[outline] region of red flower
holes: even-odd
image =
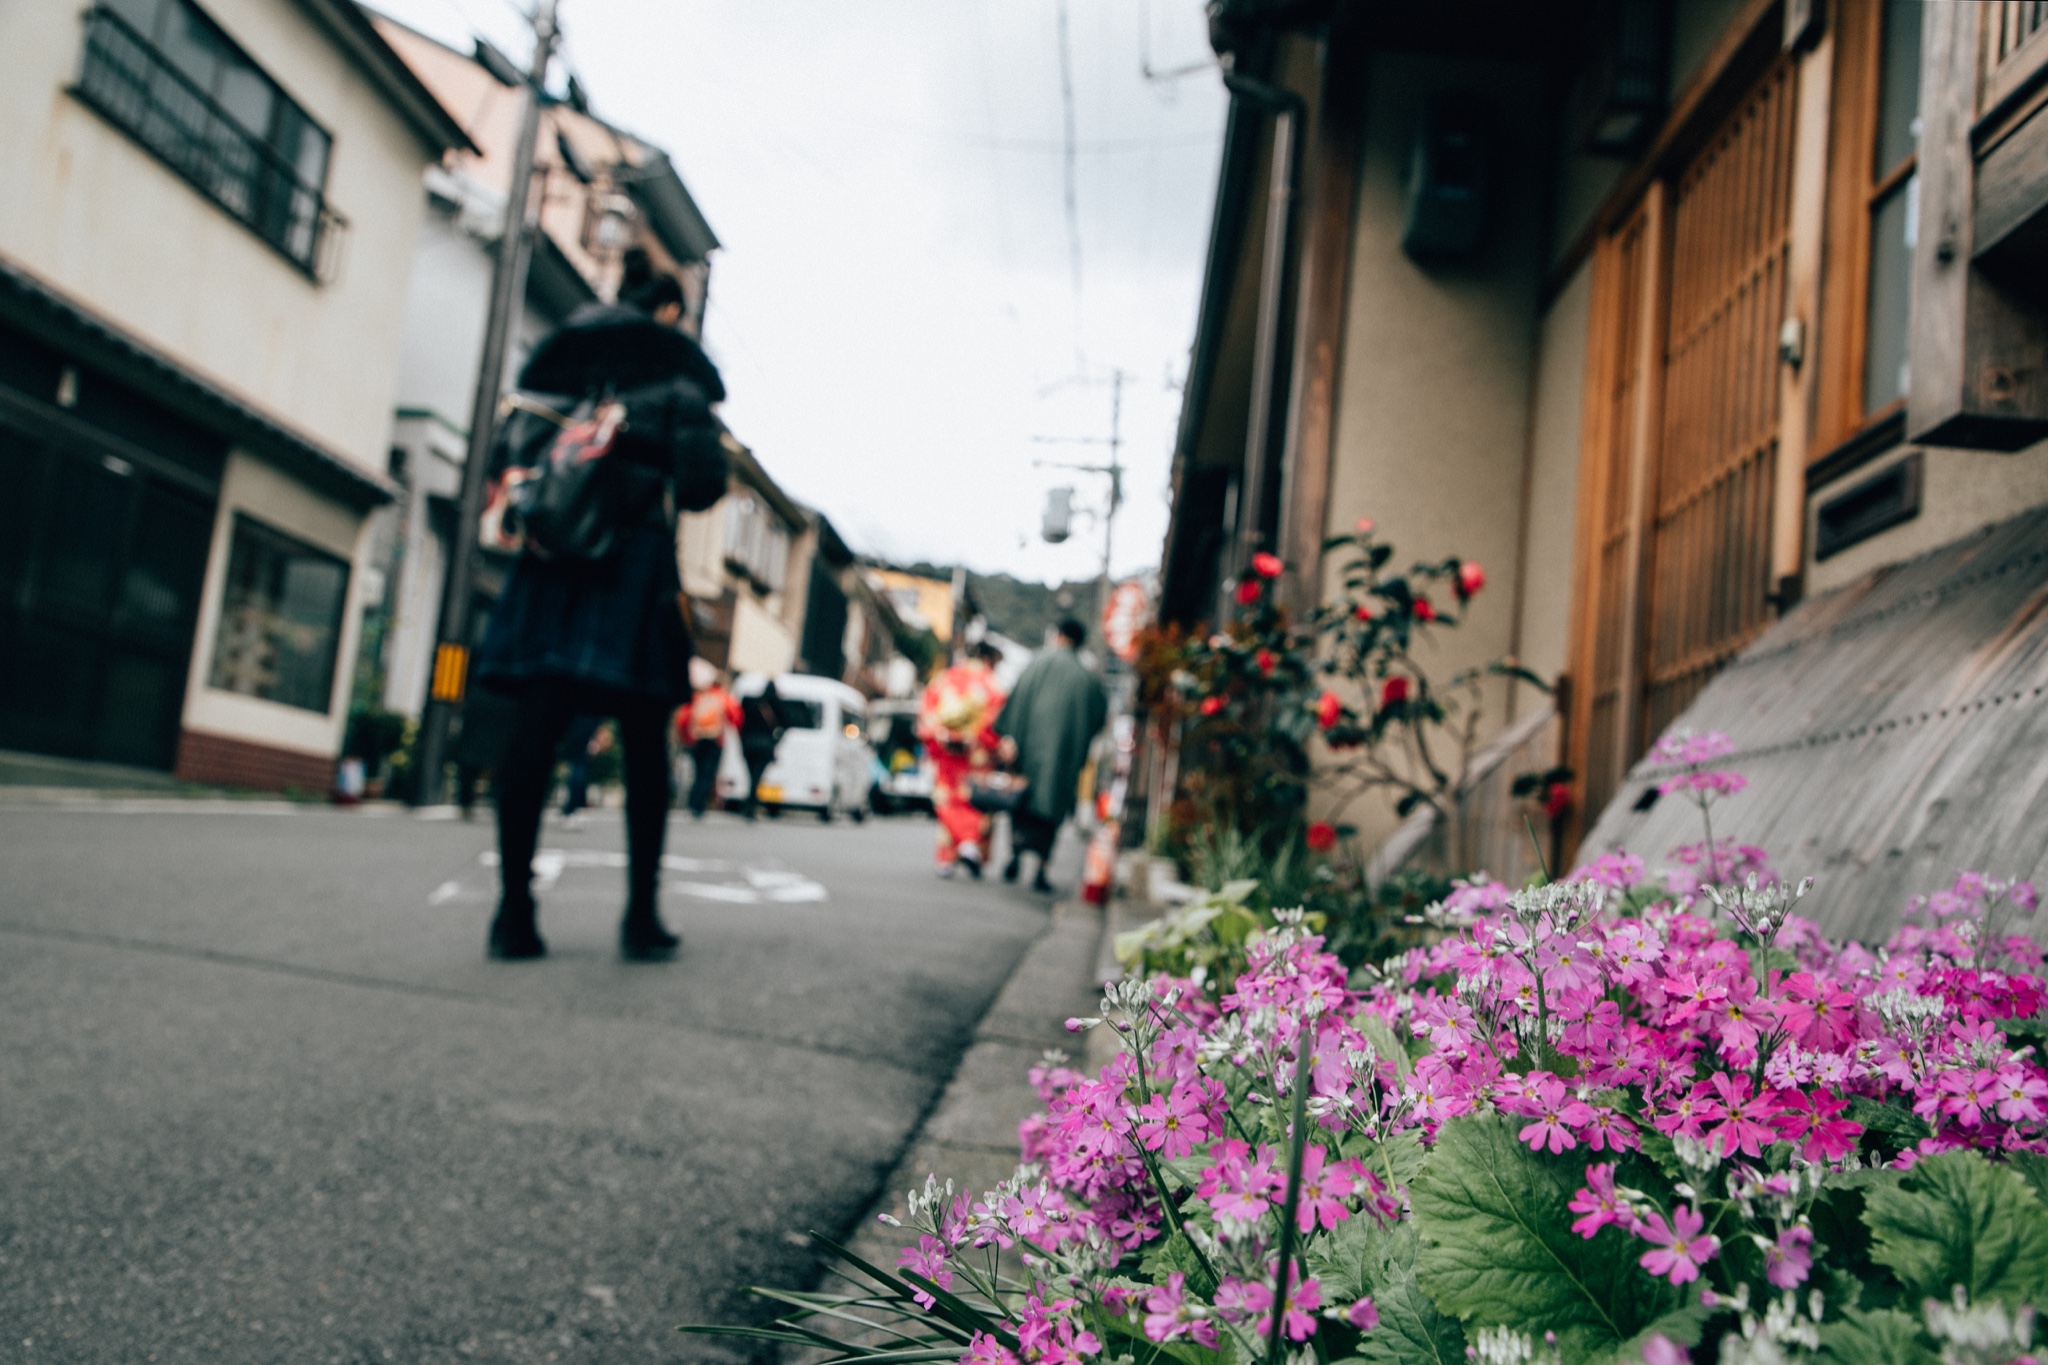
[[[1355,527],[1356,533],[1362,535],[1369,534],[1376,528],[1373,519],[1366,517],[1361,517],[1356,523]]]
[[[1331,824],[1319,821],[1309,825],[1305,836],[1307,847],[1313,852],[1320,853],[1327,852],[1337,844],[1337,832]]]
[[[1419,597],[1414,600],[1413,609],[1415,617],[1421,621],[1428,622],[1436,619],[1436,614],[1432,605],[1427,597]]]
[[[1248,605],[1256,601],[1261,591],[1261,584],[1257,579],[1247,578],[1238,585],[1235,595],[1238,603],[1242,605]]]
[[[1571,794],[1568,785],[1560,782],[1551,784],[1546,791],[1543,801],[1542,808],[1547,817],[1553,820],[1561,818],[1567,813],[1571,805]]]
[[[1387,678],[1383,685],[1380,698],[1382,709],[1406,702],[1410,694],[1410,682],[1405,676],[1396,674]]]
[[[1199,708],[1201,714],[1206,716],[1215,714],[1222,710],[1226,704],[1225,698],[1219,695],[1213,695],[1203,699]]]
[[[1369,605],[1361,604],[1355,608],[1353,613],[1356,619],[1362,622],[1367,622],[1373,619],[1373,613]]]
[[[1274,669],[1276,662],[1275,657],[1270,650],[1260,649],[1255,653],[1254,662],[1261,674],[1270,676]]]
[[[1456,583],[1456,590],[1461,600],[1468,600],[1485,586],[1487,580],[1483,568],[1476,563],[1464,562],[1459,567]]]
[[[1316,707],[1316,713],[1319,724],[1325,730],[1332,728],[1341,717],[1341,702],[1333,692],[1325,691],[1319,697]]]
[[[1275,555],[1265,552],[1259,552],[1252,556],[1251,565],[1252,571],[1260,577],[1269,579],[1276,578],[1282,573],[1284,566],[1282,561]]]

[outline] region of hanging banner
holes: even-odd
[[[1149,616],[1149,597],[1142,580],[1132,579],[1116,584],[1111,591],[1103,612],[1102,629],[1106,646],[1116,657],[1128,663],[1134,659],[1136,651],[1136,638]]]

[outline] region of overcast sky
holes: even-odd
[[[857,550],[900,560],[925,559],[1055,581],[1098,571],[1101,528],[1081,521],[1066,545],[1048,546],[1037,535],[1046,489],[1071,482],[1078,506],[1104,503],[1106,479],[1032,467],[1035,459],[1101,463],[1106,447],[1035,442],[1033,437],[1108,437],[1111,369],[1122,367],[1126,502],[1116,524],[1115,568],[1120,575],[1156,564],[1165,527],[1171,441],[1192,333],[1226,103],[1215,70],[1148,82],[1140,67],[1180,68],[1208,57],[1200,0],[1068,0],[1077,151],[1076,202],[1082,280],[1077,307],[1063,187],[1058,0],[561,0],[565,60],[587,87],[596,113],[667,148],[724,245],[714,264],[705,339],[727,380],[726,420],[788,491],[825,512]],[[375,0],[398,18],[458,45],[479,30],[522,58],[531,45],[511,0]]]

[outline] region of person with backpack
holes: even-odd
[[[747,820],[756,820],[760,805],[759,790],[765,771],[772,762],[781,738],[789,727],[779,693],[772,678],[766,681],[761,691],[743,699],[740,703],[739,739],[743,758],[748,774],[748,789],[743,808]]]
[[[742,722],[741,705],[726,686],[722,675],[707,665],[708,681],[698,689],[687,707],[677,713],[678,740],[691,756],[692,778],[688,799],[688,808],[695,819],[702,819],[713,797],[727,733],[738,728]]]
[[[521,961],[545,955],[531,883],[531,867],[560,740],[578,713],[617,719],[627,797],[628,895],[619,942],[631,961],[672,958],[680,942],[659,919],[658,881],[670,802],[667,719],[689,696],[692,649],[675,552],[675,514],[709,508],[726,490],[727,462],[712,405],[726,396],[719,373],[694,339],[677,327],[685,305],[681,286],[636,249],[628,252],[616,303],[587,303],[536,348],[523,369],[494,447],[491,507],[482,528],[487,542],[520,549],[478,652],[473,672],[479,684],[512,695],[518,705],[496,783],[502,895],[486,944],[491,957]]]

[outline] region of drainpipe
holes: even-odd
[[[1274,116],[1274,126],[1264,244],[1256,325],[1250,412],[1237,507],[1237,534],[1224,566],[1226,583],[1241,576],[1260,547],[1268,464],[1271,452],[1282,295],[1290,243],[1294,193],[1299,161],[1299,128],[1306,111],[1302,97],[1265,81],[1237,73],[1227,63],[1223,80],[1233,96]],[[1228,616],[1228,597],[1218,615]]]

